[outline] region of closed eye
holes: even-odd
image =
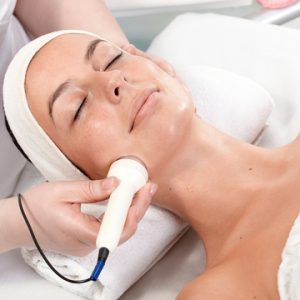
[[[104,69],[105,72],[110,66],[111,66],[122,56],[123,52],[119,52],[121,53],[119,54],[111,60],[108,64]]]
[[[86,96],[81,103],[76,112],[73,119],[73,122],[77,121],[80,117],[81,112],[87,100],[87,96]],[[117,56],[112,59],[104,69],[105,72],[110,66],[111,66],[122,56],[123,52],[120,52]]]
[[[87,96],[86,96],[81,103],[79,107],[74,116],[73,121],[74,122],[79,119],[81,111],[82,111],[82,109],[86,102],[87,98]]]

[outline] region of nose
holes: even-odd
[[[121,71],[119,70],[110,70],[112,71],[101,72],[100,77],[99,79],[98,77],[98,90],[100,87],[100,92],[105,94],[104,95],[105,99],[115,104],[116,104],[120,103],[122,95],[124,85],[126,81],[126,80]]]

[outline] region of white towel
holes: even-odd
[[[11,130],[21,148],[45,178],[50,181],[59,180],[73,180],[86,179],[85,175],[69,161],[52,140],[48,136],[33,116],[28,105],[25,90],[25,78],[28,67],[32,59],[41,48],[53,39],[64,34],[87,34],[97,38],[104,39],[94,34],[85,31],[75,30],[63,30],[50,33],[39,37],[28,43],[19,50],[9,65],[4,78],[3,87],[3,102],[5,114]]]
[[[149,49],[150,53],[156,54],[166,59],[172,64],[187,66],[192,65],[202,65],[225,69],[249,78],[253,79],[270,92],[276,104],[268,121],[270,125],[267,130],[268,135],[263,138],[261,146],[280,146],[285,145],[287,141],[292,141],[299,133],[299,119],[290,117],[298,112],[295,106],[295,100],[300,98],[299,80],[300,76],[300,62],[299,58],[300,48],[300,38],[299,30],[276,25],[264,24],[260,22],[212,13],[199,14],[193,13],[186,13],[175,18],[156,38]]]
[[[238,139],[253,143],[260,136],[273,107],[273,99],[267,91],[251,79],[247,78],[226,70],[218,68],[198,65],[194,65],[189,67],[181,67],[178,59],[177,71],[178,75],[182,78],[190,90],[197,108],[198,115],[218,129]]]
[[[50,270],[36,249],[27,249],[23,248],[21,252],[26,262],[38,272],[42,276],[56,284],[61,286],[76,294],[95,300],[106,299],[116,299],[119,297],[165,254],[183,234],[188,227],[179,219],[159,208],[150,207],[140,224],[136,233],[131,239],[120,246],[110,255],[100,276],[96,283],[92,282],[85,284],[71,284],[61,279]],[[98,251],[94,251],[89,255],[82,258],[70,256],[66,256],[53,252],[47,251],[46,255],[58,271],[69,278],[78,279],[88,278],[95,266]]]
[[[116,299],[129,287],[167,251],[182,234],[186,228],[186,224],[171,214],[152,206],[141,223],[135,236],[116,250],[109,259],[104,270],[96,284],[75,285],[64,282],[45,266],[36,250],[23,249],[22,254],[26,261],[44,277],[76,293],[91,299]],[[255,139],[264,126],[272,108],[272,99],[266,91],[249,79],[219,69],[200,67],[192,67],[182,68],[177,70],[191,89],[200,115],[205,119],[230,134],[246,141],[251,142]],[[47,252],[46,254],[62,273],[69,276],[88,277],[95,263],[96,252],[84,258],[78,258]],[[8,87],[16,83],[11,81],[5,85],[9,93],[4,93],[4,102],[11,101],[13,92]],[[10,122],[17,122],[14,118],[14,107],[10,106]],[[98,208],[89,206],[96,215]]]

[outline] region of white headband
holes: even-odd
[[[192,92],[194,102],[198,108],[200,116],[219,129],[244,140],[252,142],[262,129],[272,108],[272,99],[268,92],[251,80],[227,71],[205,66],[196,65],[182,70],[177,68],[177,72]],[[92,33],[76,30],[66,30],[51,33],[34,40],[19,51],[8,68],[4,81],[3,99],[6,116],[11,129],[23,151],[27,154],[31,161],[48,180],[73,180],[86,178],[63,154],[47,135],[37,122],[30,111],[26,98],[24,85],[26,72],[30,62],[35,54],[48,42],[54,38],[61,35],[71,33],[87,34],[98,38],[102,38]]]
[[[6,117],[10,127],[17,141],[22,149],[33,163],[47,180],[51,181],[56,180],[69,180],[86,179],[85,175],[70,162],[48,136],[40,126],[30,111],[26,97],[25,90],[25,78],[28,67],[35,54],[45,45],[53,39],[64,34],[85,34],[101,38],[95,34],[89,32],[78,30],[63,30],[44,35],[30,42],[20,49],[8,67],[4,80],[3,89],[3,101]]]

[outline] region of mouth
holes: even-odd
[[[156,88],[149,88],[151,89],[144,90],[141,94],[137,96],[131,112],[130,123],[130,128],[129,132],[131,132],[134,128],[134,127],[138,125],[147,114],[147,110],[146,105],[151,98],[153,98],[153,96],[159,92]]]

